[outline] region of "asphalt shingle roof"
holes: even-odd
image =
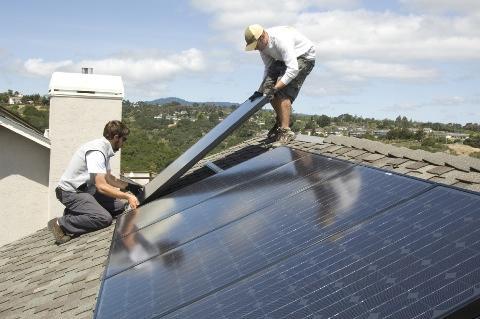
[[[0,318],[91,318],[95,307],[96,301],[108,255],[114,226],[82,236],[60,246],[54,245],[52,236],[47,229],[43,229],[25,238],[0,247]],[[325,138],[299,136],[288,146],[298,149],[376,167],[475,191],[480,191],[480,160],[472,158],[460,157],[444,154],[415,151],[358,138],[333,136]],[[226,169],[269,150],[263,144],[263,137],[257,137],[221,152],[207,157],[196,165],[171,187],[170,192],[215,174],[203,164],[207,161],[212,162],[221,168]]]

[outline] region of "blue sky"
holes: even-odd
[[[122,75],[127,99],[133,101],[175,96],[193,101],[221,101],[242,102],[257,88],[263,73],[263,66],[258,52],[244,52],[243,30],[247,24],[259,23],[267,27],[277,25],[292,25],[309,37],[316,45],[317,57],[315,69],[307,80],[294,106],[296,112],[334,116],[345,113],[380,119],[402,115],[414,120],[463,123],[480,122],[480,0],[392,0],[388,1],[366,0],[266,0],[220,1],[216,0],[164,1],[20,1],[8,1],[2,5],[0,56],[0,91],[11,89],[26,93],[47,94],[50,75],[55,71],[78,72],[82,66],[93,67],[96,74]]]

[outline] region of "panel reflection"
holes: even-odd
[[[256,211],[273,204],[278,201],[282,201],[304,190],[309,188],[323,180],[340,173],[352,165],[339,161],[309,154],[278,168],[246,184],[237,186],[181,212],[164,219],[140,230],[143,236],[149,240],[162,242],[167,240],[179,244],[183,244]],[[109,264],[107,268],[107,277],[132,266],[139,261],[153,257],[157,251],[148,251],[143,254],[140,259],[130,261],[117,258],[117,253],[123,254],[122,237],[117,235],[113,242]],[[116,227],[123,234],[128,227]],[[136,219],[130,221],[135,222],[136,228],[140,228]],[[144,214],[137,214],[140,218]]]
[[[107,317],[146,317],[168,313],[216,290],[222,288],[293,255],[318,241],[336,243],[340,232],[367,219],[393,204],[428,189],[430,184],[362,167],[343,167],[343,171],[337,166],[327,166],[339,162],[312,155],[292,163],[291,172],[310,171],[295,181],[295,174],[281,174],[290,178],[271,177],[270,183],[255,183],[250,191],[237,192],[235,196],[223,197],[225,203],[208,200],[211,205],[203,210],[187,211],[172,216],[156,224],[136,232],[153,248],[143,256],[147,261],[137,265],[130,260],[123,264],[117,258],[113,273],[125,266],[132,267],[105,280],[99,312]],[[168,263],[163,259],[165,254],[172,254],[174,262]],[[162,255],[159,246],[169,248],[177,246]],[[311,170],[322,161],[323,171]],[[290,192],[280,191],[283,184]],[[268,205],[260,205],[271,198]],[[233,220],[240,212],[242,217]],[[117,243],[119,248],[125,243]],[[127,235],[122,241],[129,240]],[[323,179],[319,176],[330,176]]]
[[[169,319],[230,318],[316,318],[370,318],[373,312],[377,318],[442,318],[451,311],[478,299],[480,292],[476,287],[480,284],[479,270],[480,256],[480,196],[441,187],[437,187],[357,227],[347,230],[333,242],[325,241],[249,277],[184,307],[164,317]]]
[[[227,191],[237,185],[250,182],[252,179],[257,178],[282,166],[307,155],[307,153],[282,147],[260,155],[252,159],[235,166],[219,174],[214,175],[199,182],[179,190],[162,198],[148,204],[140,208],[141,214],[136,214],[135,221],[139,229],[172,215],[204,201],[214,196]],[[115,236],[123,236],[128,234],[128,227],[123,231],[117,227]],[[126,217],[131,213],[128,213],[118,218],[121,220]]]

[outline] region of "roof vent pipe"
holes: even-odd
[[[93,68],[88,68],[82,67],[82,74],[93,74]]]

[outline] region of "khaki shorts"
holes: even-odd
[[[312,70],[315,64],[315,60],[308,60],[303,55],[297,58],[299,70],[298,75],[284,88],[277,92],[276,92],[275,96],[278,96],[288,98],[293,103],[297,96],[306,78]],[[277,81],[284,75],[286,70],[286,64],[282,61],[275,61],[269,66],[268,70],[267,75],[262,85],[263,93],[267,95],[272,91]]]

